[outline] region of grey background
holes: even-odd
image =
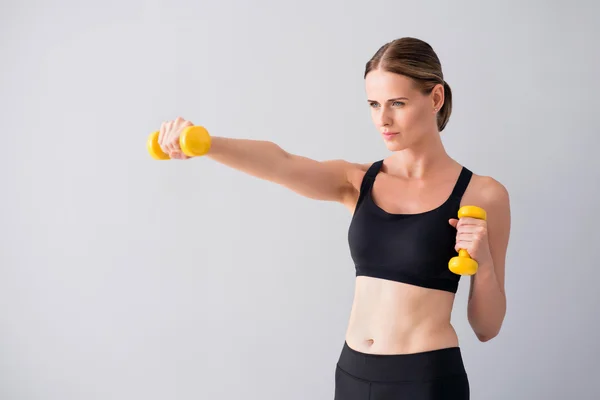
[[[489,343],[478,343],[466,320],[467,279],[461,281],[453,315],[470,378],[473,399],[597,399],[600,349],[598,342],[598,205],[600,165],[598,158],[599,31],[597,21],[600,7],[592,1],[551,2],[245,1],[126,1],[83,2],[55,1],[2,1],[0,11],[2,148],[0,214],[0,400],[201,399],[332,399],[334,369],[342,345],[352,299],[354,274],[345,238],[350,215],[341,205],[314,201],[202,158],[185,161],[157,162],[148,157],[145,138],[164,121],[180,116],[207,127],[213,135],[271,140],[291,152],[318,159],[342,158],[365,163],[388,155],[370,119],[362,75],[365,62],[384,42],[407,35],[427,40],[438,53],[454,97],[454,112],[442,137],[450,154],[476,172],[493,176],[507,186],[512,199],[513,225],[507,263],[508,312],[501,334]]]

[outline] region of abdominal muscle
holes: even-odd
[[[449,292],[418,287],[398,282],[362,276],[357,276],[354,297],[346,335],[346,341],[349,347],[360,352],[374,354],[407,354],[458,346],[457,335],[450,322],[451,313],[455,295]]]

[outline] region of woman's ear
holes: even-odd
[[[432,104],[432,109],[436,110],[436,112],[440,110],[441,110],[442,107],[444,103],[444,88],[442,84],[437,84],[433,89],[431,94]]]

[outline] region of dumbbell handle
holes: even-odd
[[[185,155],[189,157],[196,157],[204,155],[209,151],[211,143],[211,138],[207,130],[201,126],[191,126],[186,128],[185,128],[179,138],[180,147]],[[148,151],[153,158],[159,160],[166,160],[170,159],[169,155],[163,152],[159,145],[158,141],[159,131],[154,131],[149,137],[147,141],[147,147]]]
[[[476,273],[478,269],[478,263],[470,257],[469,253],[464,249],[459,249],[458,256],[452,258],[449,262],[449,269],[454,273],[460,275],[472,275]],[[458,216],[459,219],[465,217],[475,218],[479,219],[486,220],[487,216],[485,210],[476,206],[464,206],[459,209]]]

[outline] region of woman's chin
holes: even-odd
[[[391,140],[386,140],[384,143],[389,151],[397,151],[404,150],[406,147],[403,143]]]

